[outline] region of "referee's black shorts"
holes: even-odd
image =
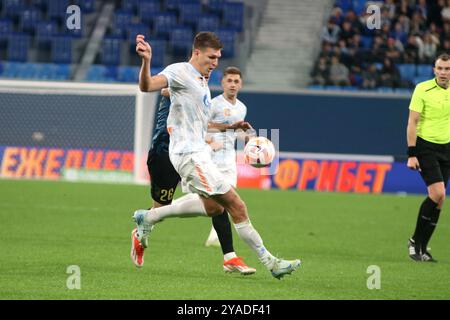
[[[169,154],[164,152],[158,153],[151,149],[148,154],[147,166],[151,181],[150,188],[151,186],[151,198],[161,204],[166,205],[171,203],[177,186],[181,179],[179,175],[174,168],[169,158]]]
[[[427,186],[439,182],[444,182],[446,187],[450,175],[450,143],[446,144],[438,144],[427,141],[417,136],[416,149],[417,147],[417,156],[421,170],[420,173]]]

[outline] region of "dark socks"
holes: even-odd
[[[234,252],[232,235],[231,224],[229,220],[228,214],[225,209],[222,214],[212,217],[213,226],[217,233],[222,250],[224,255],[231,252]]]
[[[439,218],[440,209],[437,209],[437,204],[431,198],[427,197],[422,204],[420,208],[415,230],[414,234],[412,238],[415,242],[417,252],[425,253],[429,241],[436,226],[437,222]]]

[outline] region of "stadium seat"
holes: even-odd
[[[65,20],[67,14],[66,12],[67,8],[70,4],[70,0],[48,0],[48,6],[47,11],[48,17],[52,19],[56,19],[61,22]]]
[[[23,33],[11,33],[8,38],[7,53],[7,59],[11,61],[23,62],[28,60],[28,55],[30,43],[30,35]]]
[[[111,35],[122,38],[122,39],[126,39],[126,32],[128,28],[129,25],[132,24],[133,16],[133,14],[129,12],[120,10],[114,13],[113,20],[113,25],[111,29]]]
[[[223,43],[224,47],[222,50],[222,57],[225,58],[230,58],[234,57],[235,53],[235,46],[236,32],[234,29],[226,28],[219,28],[215,30],[215,32],[221,41]]]
[[[352,0],[336,0],[336,1],[335,5],[340,8],[341,8],[343,12],[345,12],[353,8],[353,5]]]
[[[417,76],[428,77],[432,77],[433,75],[433,69],[431,65],[427,64],[420,64],[418,65],[417,66]]]
[[[223,72],[221,70],[217,69],[211,73],[211,76],[209,80],[209,86],[219,86],[221,85],[221,81],[223,76]]]
[[[394,93],[394,89],[391,87],[380,87],[376,89],[378,91],[376,92],[385,93]]]
[[[0,20],[0,48],[5,48],[10,34],[13,32],[13,23],[11,19],[7,18],[3,18],[1,19]]]
[[[173,49],[174,56],[175,55],[187,57],[191,49],[192,45],[192,40],[194,36],[191,27],[179,26],[181,27],[176,27],[172,29],[170,36],[170,43]]]
[[[137,9],[139,2],[139,0],[122,0],[121,3],[121,9],[125,12],[132,13],[130,14],[135,14],[137,13]]]
[[[359,16],[365,11],[366,5],[367,0],[353,0],[352,3],[353,10],[354,10],[357,16]]]
[[[117,76],[117,80],[120,82],[128,82],[137,83],[139,80],[139,73],[140,69],[139,67],[125,66],[120,66],[118,69]]]
[[[21,31],[30,32],[34,33],[36,25],[37,25],[41,18],[41,11],[35,8],[29,8],[21,12],[20,17],[20,29]]]
[[[75,3],[80,6],[81,11],[84,13],[91,13],[95,11],[95,0],[76,0]]]
[[[152,66],[156,67],[160,67],[165,66],[165,59],[167,43],[165,40],[157,39],[150,39],[150,41],[152,48]],[[191,43],[192,45],[192,41],[191,39]]]
[[[409,94],[409,96],[412,92],[412,89],[406,88],[396,88],[394,89],[395,93],[405,94]]]
[[[130,48],[130,50],[135,51],[135,43],[136,37],[139,33],[140,34],[144,35],[146,38],[150,36],[150,31],[147,25],[140,23],[135,23],[128,25],[127,30],[128,34],[127,38],[129,42]]]
[[[220,25],[220,21],[218,16],[213,14],[203,14],[198,17],[198,19],[196,29],[197,32],[204,31],[212,30],[216,30],[219,26]]]
[[[46,46],[50,44],[51,40],[55,36],[58,34],[58,26],[56,22],[52,21],[42,21],[37,24],[35,33],[36,35],[37,42],[39,46]]]
[[[118,65],[120,64],[121,56],[121,42],[120,38],[114,37],[106,37],[103,39],[103,43],[101,53],[101,60],[102,64],[107,65]]]
[[[115,82],[116,80],[117,72],[113,72],[113,68],[109,68],[109,70],[106,66],[100,65],[91,65],[88,70],[85,80],[87,81],[98,82]]]
[[[55,63],[71,63],[72,59],[72,38],[69,36],[57,36],[52,39],[51,46],[51,61]]]
[[[418,76],[414,77],[413,81],[414,85],[416,85],[421,82],[423,82],[429,80],[430,80],[431,77],[429,76],[425,76],[421,75],[423,76]]]
[[[228,1],[224,0],[208,0],[208,5],[209,11],[217,13],[222,13],[224,4]]]
[[[167,39],[173,28],[177,27],[177,15],[174,13],[165,12],[167,13],[162,13],[155,15],[154,20],[154,31],[156,35],[164,37]]]
[[[233,28],[238,32],[240,32],[243,30],[244,16],[244,6],[243,2],[228,2],[224,4],[223,9],[223,20],[225,24],[225,26]]]
[[[161,13],[161,8],[159,0],[145,0],[140,3],[138,9],[139,14],[138,14],[141,21],[145,23],[149,23],[153,22],[154,16],[160,13]]]
[[[201,14],[201,4],[196,2],[185,2],[187,3],[182,3],[179,5],[180,21],[182,23],[186,25],[187,24],[194,26],[197,22]]]
[[[324,90],[324,87],[321,85],[309,85],[307,88],[307,89],[312,90]]]
[[[12,18],[16,20],[20,15],[27,7],[25,0],[3,0],[2,4],[3,8],[3,12],[6,17],[8,17]]]
[[[402,79],[406,80],[413,81],[415,76],[416,76],[416,66],[413,64],[399,64],[397,66],[400,72]]]
[[[369,36],[362,36],[361,38],[361,42],[364,49],[370,49],[372,45],[373,41],[373,37]]]

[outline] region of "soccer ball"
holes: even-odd
[[[269,166],[273,160],[275,156],[275,148],[272,142],[268,139],[264,137],[254,137],[249,140],[244,149],[245,162],[250,165],[257,168],[265,167]]]

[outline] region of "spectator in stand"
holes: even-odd
[[[408,16],[404,15],[400,15],[398,18],[397,22],[401,24],[402,28],[402,29],[405,33],[409,34],[410,30],[410,20]]]
[[[392,32],[391,30],[390,36],[399,41],[404,45],[407,43],[408,35],[403,29],[402,25],[400,22],[396,22],[394,26],[394,30]]]
[[[352,26],[353,31],[356,33],[361,34],[362,32],[365,28],[365,26],[363,26],[359,20],[358,16],[356,14],[353,10],[348,10],[345,17],[345,20],[350,22]]]
[[[394,0],[385,0],[385,2],[383,5],[383,9],[386,9],[388,13],[389,18],[392,20],[395,18],[396,14],[396,6],[394,2]]]
[[[428,12],[428,10],[426,0],[418,0],[415,9],[415,11],[420,13],[420,14],[425,21],[427,20]]]
[[[336,44],[337,43],[339,39],[340,27],[336,25],[332,19],[329,19],[326,27],[325,25],[322,31],[322,40],[332,44]]]
[[[441,16],[444,23],[446,22],[450,22],[450,0],[446,0],[445,5],[445,6],[441,11]]]
[[[408,0],[401,0],[397,5],[396,12],[400,15],[402,15],[411,16],[413,9]]]
[[[429,32],[426,32],[424,36],[424,48],[423,52],[422,63],[428,64],[432,64],[434,62],[439,44],[439,40]]]
[[[438,28],[442,28],[443,26],[443,19],[441,13],[442,11],[445,7],[445,0],[438,0],[437,2],[433,1],[430,5],[430,9],[429,7],[427,22],[430,23],[432,22],[436,24]]]
[[[446,39],[445,38],[443,42],[441,42],[441,46],[439,48],[436,54],[438,56],[444,53],[449,53],[450,51],[450,38]]]
[[[335,24],[340,25],[343,23],[344,19],[343,12],[341,8],[339,7],[334,7],[331,14],[330,19],[334,21]]]
[[[369,56],[370,56],[369,60],[373,62],[382,62],[385,56],[386,51],[387,47],[381,36],[377,35],[375,35],[371,50]]]
[[[427,29],[426,21],[419,12],[417,12],[417,11],[413,13],[411,19],[410,32],[413,33],[422,33],[426,31]]]
[[[350,22],[350,21],[345,20],[342,24],[341,32],[340,33],[340,39],[344,40],[347,44],[349,42],[347,41],[353,37],[355,33]]]
[[[402,61],[403,53],[404,49],[401,43],[393,38],[389,37],[387,43],[387,48],[386,52],[385,57],[389,58],[393,63],[401,63]]]
[[[374,89],[378,86],[379,80],[378,70],[377,69],[375,64],[370,64],[367,69],[362,72],[362,80],[363,78],[362,87],[364,89]]]
[[[329,68],[328,64],[327,59],[325,56],[321,56],[311,72],[312,82],[313,85],[324,85],[328,84],[329,74]]]
[[[399,71],[392,62],[389,58],[385,58],[383,64],[382,68],[380,72],[380,86],[385,87],[390,87],[394,88],[399,87],[400,83],[400,75]]]
[[[419,46],[415,35],[409,35],[407,43],[405,47],[404,56],[404,63],[411,64],[417,64],[419,61]]]
[[[330,73],[329,77],[330,83],[331,85],[344,86],[348,86],[350,85],[349,76],[349,71],[347,67],[341,63],[340,62],[338,57],[334,55],[331,59]]]

